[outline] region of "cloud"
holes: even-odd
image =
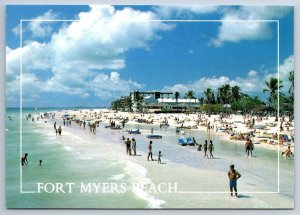
[[[153,9],[158,13],[158,15],[162,18],[181,17],[181,18],[184,16],[189,16],[193,14],[205,14],[215,12],[217,11],[219,7],[217,6],[211,5],[213,6],[205,5],[161,5],[163,6],[158,6]]]
[[[289,73],[292,71],[294,71],[294,55],[292,55],[290,56],[284,60],[283,65],[282,63],[279,67],[279,77],[281,81],[282,79],[283,85],[283,92],[288,92],[289,88],[291,84],[289,81]]]
[[[239,77],[239,76],[234,79],[230,79],[230,78],[226,76],[222,76],[216,77],[217,76],[208,77],[204,77],[197,80],[191,83],[185,84],[182,83],[171,86],[165,86],[162,90],[174,92],[178,91],[183,94],[191,90],[195,92],[197,96],[202,96],[203,91],[208,88],[212,88],[215,92],[219,87],[225,84],[229,84],[234,87],[235,85],[240,87],[242,92],[250,94],[257,93],[262,93],[262,91],[265,87],[265,81],[269,81],[271,77],[277,77],[277,72],[269,71],[261,71],[259,72],[254,70],[250,70],[245,77]],[[294,70],[294,55],[292,55],[287,58],[284,61],[279,67],[280,74],[280,78],[283,82],[283,86],[282,92],[287,93],[290,86],[290,83],[288,79],[289,75],[289,72]]]
[[[250,21],[246,22],[236,21],[224,21],[218,29],[218,33],[217,37],[211,39],[209,44],[218,47],[222,46],[224,42],[233,42],[237,43],[243,40],[262,40],[272,38],[273,32],[269,22],[254,22]],[[222,20],[270,20],[277,19],[281,18],[285,16],[291,11],[292,11],[292,7],[266,6],[261,6],[257,7],[253,6],[242,6],[238,8],[232,8],[228,10],[223,10],[224,12]]]
[[[53,29],[50,25],[54,22],[36,21],[39,20],[54,20],[58,18],[58,14],[52,12],[54,11],[50,10],[47,10],[43,15],[33,18],[34,21],[24,22],[23,21],[22,27],[22,31],[23,35],[25,32],[30,32],[33,37],[44,37],[48,36],[52,33]],[[20,33],[20,24],[17,25],[17,26],[12,29],[12,31],[15,35],[19,35]]]
[[[148,20],[157,19],[157,15],[150,11],[141,11],[132,9],[127,7],[121,10],[117,10],[112,6],[90,6],[89,12],[82,12],[78,14],[78,21],[63,25],[59,30],[52,34],[50,41],[46,43],[42,43],[34,41],[30,42],[22,48],[11,49],[6,46],[7,77],[8,87],[17,86],[19,78],[20,68],[19,69],[21,52],[23,57],[23,73],[29,75],[28,80],[34,86],[39,86],[33,91],[27,91],[28,95],[40,92],[59,92],[80,97],[97,96],[101,98],[114,97],[122,95],[126,91],[142,88],[142,85],[131,80],[126,80],[122,79],[120,74],[117,70],[121,70],[126,66],[125,57],[125,53],[132,49],[149,49],[152,42],[160,39],[158,33],[161,31],[168,31],[174,26],[160,22],[149,22]],[[38,26],[34,25],[29,29],[38,28]],[[24,85],[24,91],[27,86],[30,87],[29,83],[28,85]]]

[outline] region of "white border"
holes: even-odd
[[[22,114],[23,116],[22,108],[23,108],[22,104],[23,100],[22,99],[23,95],[22,91],[23,87],[22,82],[22,72],[23,74],[22,65],[22,57],[23,53],[22,35],[23,31],[22,30],[23,22],[77,22],[81,20],[68,20],[70,19],[62,20],[49,20],[27,19],[20,19],[20,47],[21,51],[20,60],[20,159],[22,156],[22,128],[23,130],[22,121]],[[277,23],[277,72],[278,80],[280,80],[279,69],[279,55],[280,57],[279,48],[279,43],[280,45],[279,39],[280,33],[279,24],[280,20],[161,20],[155,19],[153,20],[130,20],[130,22],[267,22],[271,23],[273,22]],[[277,192],[240,192],[238,193],[247,194],[276,194],[280,193],[280,152],[279,138],[280,120],[279,115],[280,117],[279,110],[279,100],[280,89],[278,83],[277,115],[278,119],[277,123],[278,131],[278,177]],[[210,192],[200,191],[179,191],[175,193],[182,194],[225,194],[229,194],[229,191],[214,191]],[[23,183],[22,172],[22,167],[20,164],[20,193],[26,194],[27,193],[38,193],[35,191],[24,191],[22,181]],[[100,21],[112,21],[104,19]],[[128,20],[122,20],[122,22],[126,22]]]

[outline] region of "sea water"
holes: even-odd
[[[29,166],[20,167],[20,114],[18,109],[7,109],[6,117],[11,116],[12,120],[6,119],[6,128],[7,206],[14,208],[171,208],[284,208],[293,207],[294,195],[294,162],[277,156],[279,151],[256,147],[253,158],[246,157],[243,145],[224,140],[214,133],[209,134],[201,131],[186,131],[184,137],[195,137],[198,143],[202,143],[206,140],[212,140],[215,146],[214,159],[203,158],[203,151],[197,151],[197,146],[188,146],[184,147],[177,144],[180,135],[176,134],[174,128],[149,125],[126,125],[126,128],[139,128],[143,134],[137,135],[130,135],[124,131],[106,129],[104,124],[100,124],[95,135],[89,132],[88,128],[84,129],[73,122],[71,127],[63,127],[62,119],[55,119],[57,126],[61,125],[63,130],[62,136],[56,136],[53,127],[53,120],[28,121],[23,117],[29,113],[38,114],[38,112],[55,111],[47,109],[40,110],[24,109],[22,119],[22,149],[21,154],[28,153]],[[36,192],[37,184],[43,182],[63,183],[67,182],[82,183],[96,182],[123,183],[150,183],[158,184],[162,182],[178,183],[178,193],[148,193],[143,190],[132,191],[129,187],[126,193],[82,193],[78,192],[68,193],[25,193],[30,190]],[[241,198],[235,199],[229,198],[227,172],[230,164],[234,164],[242,176],[238,184]],[[157,160],[158,151],[162,151],[162,160],[163,164],[159,165],[156,161],[147,161],[147,146],[150,140],[145,137],[151,132],[152,127],[155,133],[164,136],[159,140],[153,140],[153,157]],[[137,139],[137,156],[130,156],[126,155],[122,136]],[[22,183],[22,189],[24,193],[20,193],[20,183]],[[44,160],[40,167],[39,160]]]

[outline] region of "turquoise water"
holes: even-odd
[[[205,139],[213,139],[215,146],[214,154],[216,159],[203,159],[203,152],[198,152],[195,147],[182,147],[177,144],[177,137],[174,128],[161,128],[157,126],[141,125],[127,125],[127,128],[141,128],[142,135],[129,135],[121,131],[113,131],[109,129],[105,129],[102,123],[97,130],[97,135],[90,134],[88,129],[84,130],[72,122],[72,128],[63,127],[62,136],[56,136],[53,130],[53,121],[43,122],[31,122],[23,118],[23,129],[22,133],[23,141],[22,154],[28,153],[29,165],[22,168],[22,181],[23,191],[37,191],[37,183],[44,182],[62,183],[73,182],[77,184],[93,182],[114,182],[118,183],[143,182],[177,182],[180,191],[228,191],[226,174],[229,164],[233,163],[242,175],[239,190],[249,192],[276,192],[278,188],[278,155],[277,151],[257,147],[254,152],[256,158],[246,158],[243,145],[238,144],[223,140],[213,133],[209,137],[206,132],[194,131],[186,131],[186,137],[191,136],[195,137],[197,141],[203,143]],[[6,117],[11,116],[13,120],[6,120],[7,191],[7,207],[12,208],[149,208],[153,207],[180,208],[240,208],[272,208],[276,207],[285,208],[293,207],[294,193],[294,160],[279,159],[280,169],[280,194],[245,194],[246,198],[242,198],[234,202],[228,198],[228,194],[205,194],[201,195],[181,193],[163,194],[147,194],[142,192],[134,193],[128,187],[128,192],[103,194],[91,193],[80,193],[77,187],[72,194],[20,193],[20,130],[19,111],[15,109],[7,109]],[[149,140],[144,137],[150,133],[152,126],[155,132],[164,136],[162,140],[154,140],[153,151],[155,160],[160,149],[162,152],[164,165],[158,166],[153,162],[146,162],[147,146]],[[137,151],[140,156],[132,157],[126,156],[124,145],[120,139],[123,135],[130,137],[135,137],[137,141]],[[32,109],[24,109],[22,114],[35,113]],[[41,109],[37,112],[53,111],[53,109]],[[62,125],[62,119],[56,119],[57,125]],[[37,165],[40,159],[44,160],[42,166]]]

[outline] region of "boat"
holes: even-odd
[[[150,139],[160,139],[163,137],[160,135],[155,134],[152,134],[145,136]]]
[[[129,129],[128,132],[130,134],[140,134],[142,133],[138,130],[140,129]]]
[[[179,138],[178,140],[178,144],[182,146],[186,146],[187,145],[187,141],[186,143],[183,138]]]

